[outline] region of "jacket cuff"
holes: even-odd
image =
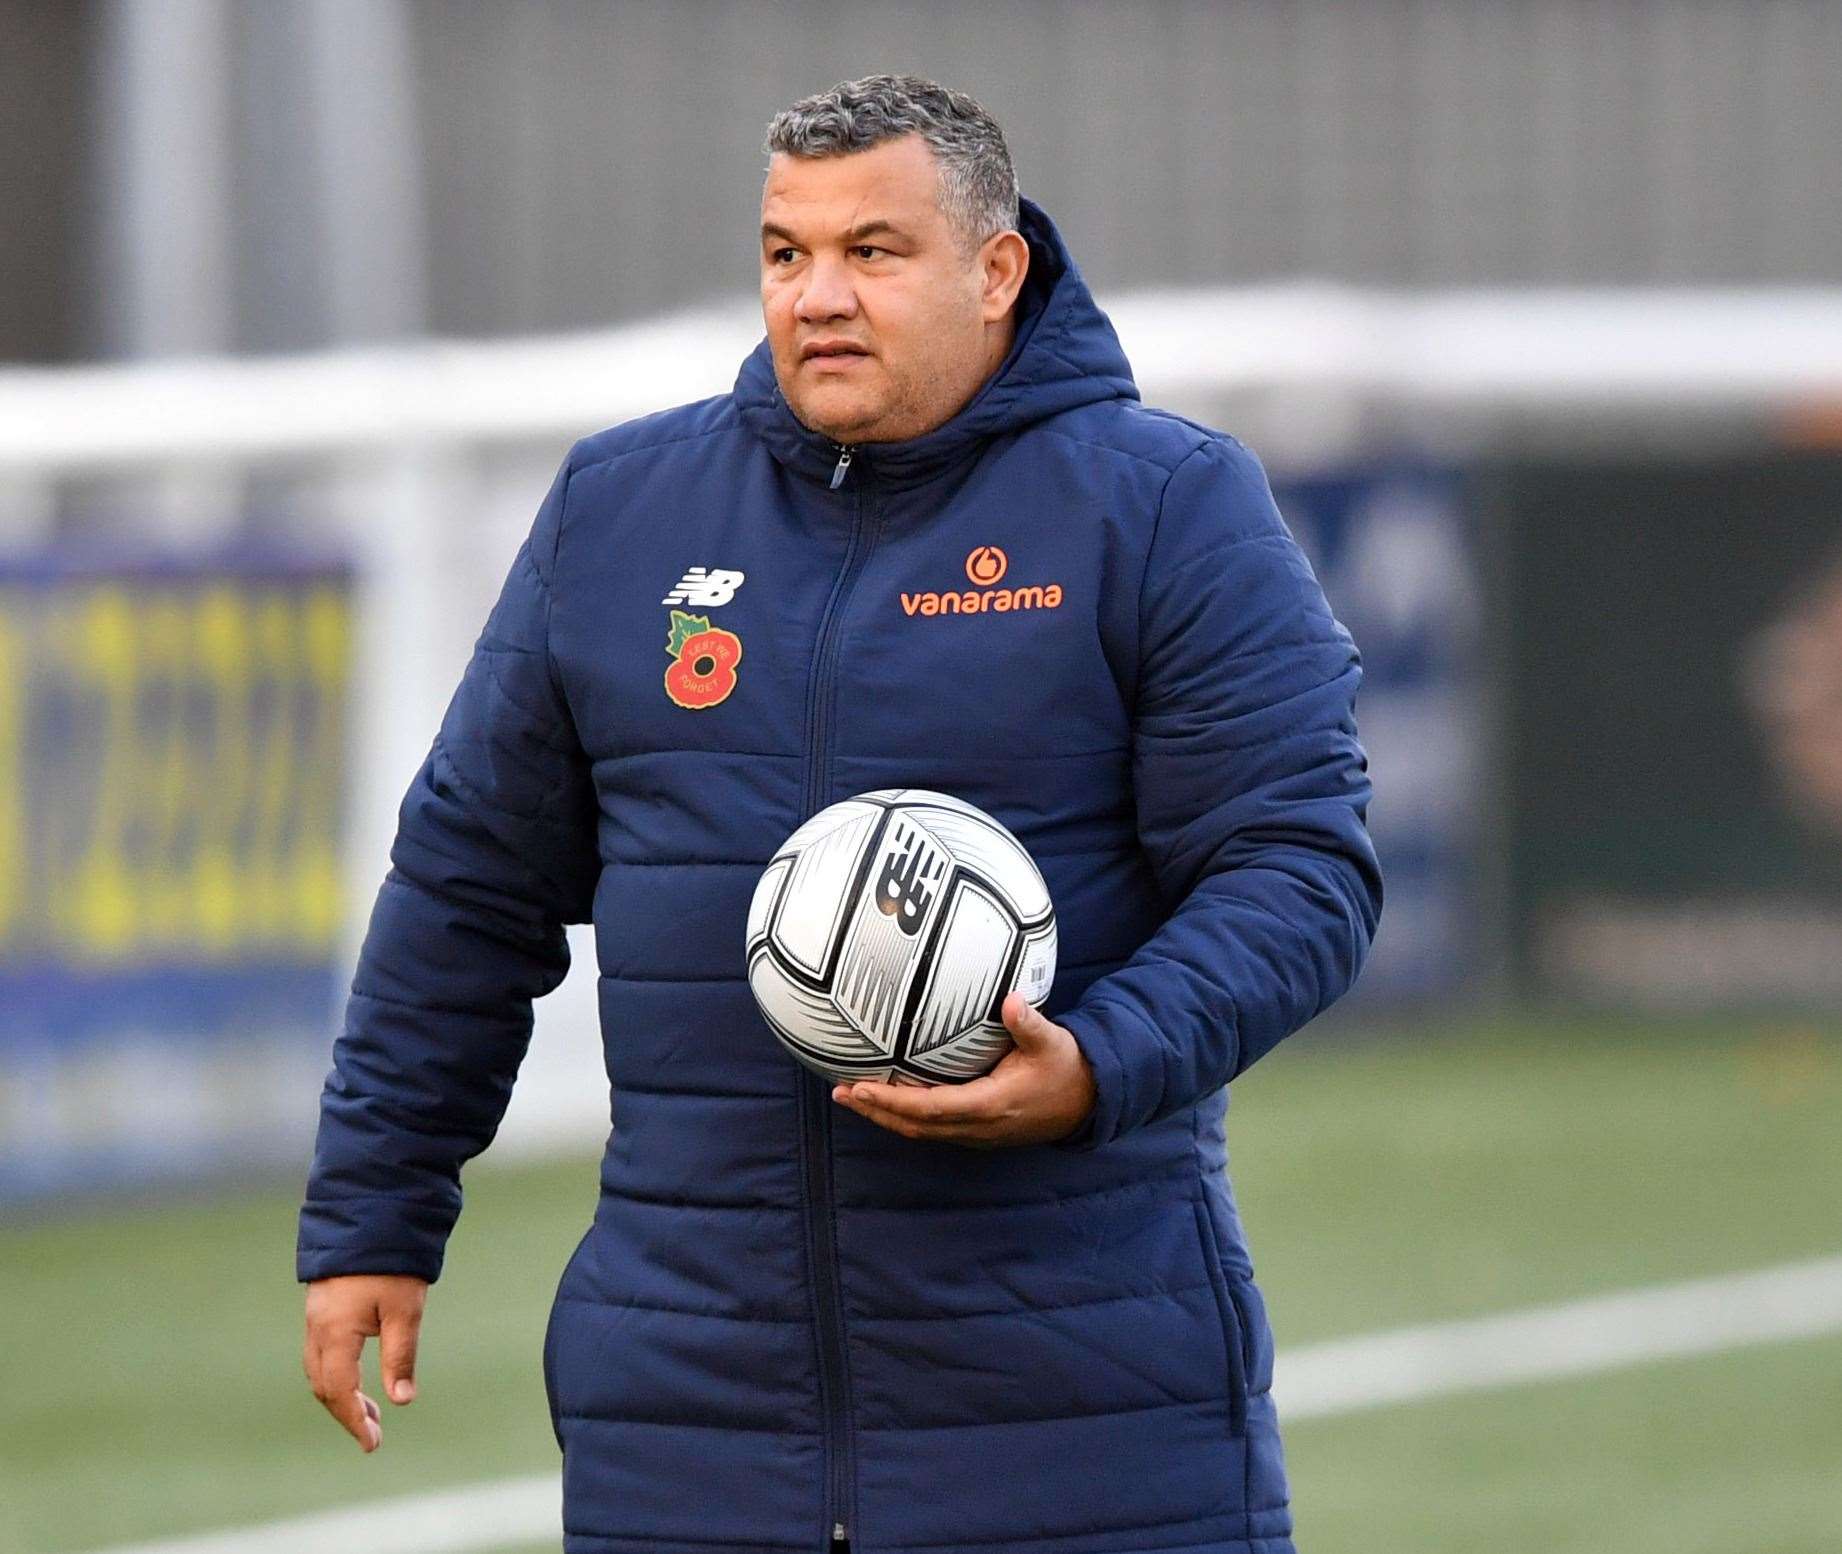
[[[1117,1137],[1124,1129],[1123,1113],[1128,1089],[1129,1042],[1145,1034],[1141,1021],[1115,1008],[1106,1010],[1078,1007],[1052,1018],[1071,1032],[1091,1068],[1097,1091],[1093,1108],[1084,1122],[1071,1133],[1051,1142],[1054,1147],[1074,1152],[1089,1152]]]
[[[371,1197],[357,1200],[310,1200],[301,1212],[296,1257],[296,1278],[301,1282],[354,1274],[410,1275],[434,1284],[441,1271],[446,1238],[453,1218],[446,1210],[411,1201]]]

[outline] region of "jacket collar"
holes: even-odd
[[[1076,406],[1110,398],[1139,399],[1138,391],[1114,329],[1095,301],[1051,219],[1032,200],[1021,198],[1019,228],[1032,250],[1030,269],[1015,306],[1016,334],[1005,360],[968,403],[943,425],[910,440],[859,445],[853,452],[853,468],[870,471],[879,483],[891,486],[918,485],[977,452],[986,441]],[[765,336],[740,366],[732,397],[744,422],[783,465],[811,478],[829,482],[839,460],[840,445],[800,423],[780,392]]]

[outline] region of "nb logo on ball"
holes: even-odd
[[[894,916],[901,931],[911,936],[918,932],[934,893],[927,886],[939,872],[939,860],[927,854],[918,843],[912,843],[904,850],[892,851],[885,860],[877,888],[877,907],[886,915]]]

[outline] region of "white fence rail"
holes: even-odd
[[[658,408],[726,390],[761,330],[757,307],[740,300],[629,328],[562,338],[411,346],[276,358],[0,370],[0,549],[26,552],[66,530],[197,542],[249,523],[331,539],[360,566],[360,617],[348,853],[355,936],[383,870],[399,795],[419,761],[500,577],[565,445],[578,435]],[[1111,310],[1145,397],[1229,426],[1280,468],[1322,463],[1376,438],[1410,437],[1451,453],[1511,422],[1561,424],[1570,436],[1643,426],[1648,434],[1706,426],[1710,418],[1759,423],[1837,416],[1842,403],[1842,290],[1384,293],[1302,284],[1248,290],[1142,294],[1118,298]],[[605,1127],[597,1086],[580,1082],[593,1045],[592,978],[573,978],[543,1018],[569,1035],[538,1044],[507,1131],[514,1144]]]

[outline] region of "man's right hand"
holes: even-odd
[[[411,1403],[416,1393],[414,1375],[418,1336],[428,1285],[423,1279],[405,1275],[349,1275],[313,1281],[307,1287],[303,1366],[315,1396],[368,1453],[379,1447],[382,1438],[380,1409],[360,1388],[360,1363],[366,1337],[379,1336],[383,1391],[396,1405]]]

